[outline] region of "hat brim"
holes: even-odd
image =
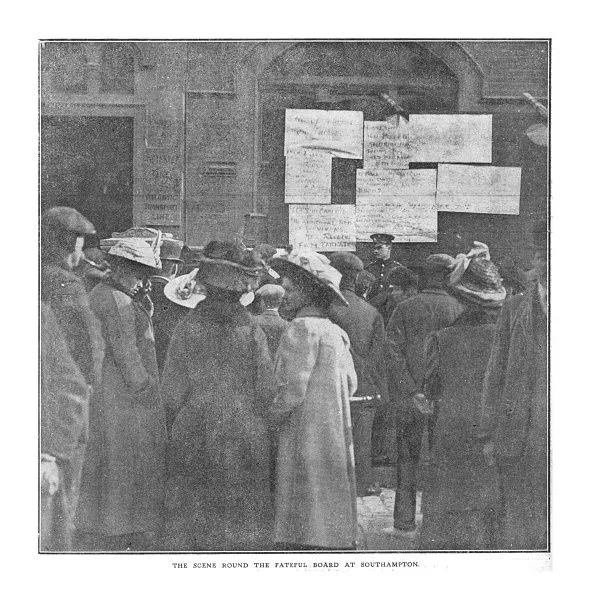
[[[314,286],[321,289],[326,293],[331,296],[333,302],[339,305],[348,306],[348,303],[338,288],[321,280],[316,276],[302,267],[285,259],[279,258],[273,258],[269,265],[282,276],[288,277],[289,279],[294,278],[305,280]]]
[[[126,256],[124,253],[118,254],[112,254],[111,252],[107,252],[107,256],[112,259],[119,259],[124,260],[137,265],[145,270],[149,272],[162,271],[162,266],[157,267],[140,262],[137,259]]]
[[[200,258],[197,277],[201,282],[217,288],[223,289],[234,292],[243,293],[257,288],[258,281],[265,271],[264,265],[249,267],[235,262],[224,259],[213,259],[203,256]]]

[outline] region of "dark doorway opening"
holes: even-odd
[[[41,211],[59,205],[76,208],[94,224],[100,238],[111,236],[112,232],[125,230],[133,225],[133,117],[50,116],[44,116],[41,120],[41,176],[40,189]]]

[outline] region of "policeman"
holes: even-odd
[[[385,304],[389,294],[389,284],[388,277],[391,270],[398,267],[403,267],[400,263],[391,259],[391,253],[394,236],[389,234],[379,233],[374,233],[370,237],[374,244],[373,247],[374,256],[376,260],[365,267],[366,270],[370,272],[375,276],[376,280],[374,284],[369,291],[367,297],[368,302],[382,313]]]

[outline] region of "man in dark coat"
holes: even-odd
[[[433,332],[451,325],[464,310],[464,305],[445,290],[445,279],[453,259],[447,255],[430,255],[426,262],[425,288],[417,295],[403,302],[396,307],[388,324],[387,333],[390,354],[389,379],[390,396],[397,418],[397,443],[396,466],[397,484],[394,511],[394,530],[411,531],[415,529],[417,474],[426,416],[420,412],[414,402],[415,397],[423,399],[424,357],[426,339]]]
[[[87,294],[83,282],[73,271],[81,262],[85,236],[94,234],[95,230],[92,224],[77,211],[66,207],[55,207],[44,213],[41,220],[41,299],[49,305],[64,335],[69,351],[89,386],[95,387],[100,381],[103,356],[103,341],[99,324],[91,311]]]
[[[266,335],[271,356],[274,361],[277,348],[281,337],[288,325],[288,321],[282,318],[278,311],[284,297],[285,291],[282,286],[271,283],[262,286],[257,290],[255,294],[259,301],[262,310],[260,314],[254,316],[254,320],[262,329]]]
[[[271,548],[273,508],[270,486],[268,429],[266,421],[275,392],[272,363],[264,333],[239,301],[241,294],[255,287],[264,268],[238,245],[226,242],[212,241],[205,247],[196,280],[206,286],[207,296],[175,329],[167,356],[161,386],[162,394],[173,418],[169,448],[169,469],[166,498],[167,519],[164,547],[171,550],[242,551]]]
[[[184,245],[182,241],[168,238],[164,238],[161,245],[160,254],[162,269],[159,274],[150,276],[151,291],[150,295],[153,305],[153,314],[152,318],[155,340],[155,346],[159,373],[162,374],[171,337],[176,326],[187,313],[186,309],[175,304],[168,299],[164,293],[165,286],[176,276],[182,262],[181,253]]]
[[[53,501],[49,526],[54,533],[52,544],[57,543],[60,549],[71,549],[72,524],[79,497],[81,473],[87,436],[88,410],[89,398],[101,379],[104,345],[99,324],[91,310],[83,282],[73,271],[81,261],[85,237],[95,232],[93,225],[76,210],[65,207],[54,207],[45,212],[41,219],[41,299],[47,314],[42,314],[41,333],[42,373],[42,390],[41,423],[46,426],[42,435],[45,468],[48,462],[56,462],[63,478],[60,495]],[[53,400],[64,387],[68,396],[61,396],[59,411],[55,404],[45,404],[49,396]],[[63,445],[54,445],[59,438],[68,434],[70,429],[68,453]],[[44,443],[48,436],[53,443],[44,451]],[[54,340],[63,338],[64,347]],[[81,391],[80,379],[83,381],[85,393]],[[41,511],[47,517],[50,513]]]
[[[377,406],[380,401],[387,399],[387,386],[385,357],[386,345],[384,324],[379,312],[355,293],[356,276],[363,270],[363,262],[351,252],[337,252],[330,256],[330,262],[342,275],[340,286],[341,292],[348,303],[348,307],[334,305],[329,308],[329,318],[344,330],[350,338],[352,355],[358,380],[358,388],[351,405],[351,414],[357,485],[357,496],[379,493],[379,486],[375,485],[371,468],[371,445],[372,427]]]
[[[88,422],[89,388],[84,378],[71,356],[61,331],[49,306],[41,301],[40,312],[41,328],[40,335],[41,377],[40,400],[40,440],[41,457],[40,478],[41,484],[40,551],[72,551],[73,520],[78,501],[80,475],[87,438]]]
[[[375,260],[364,268],[375,276],[376,280],[374,284],[367,294],[367,301],[384,315],[384,307],[387,303],[389,292],[389,287],[388,276],[391,270],[402,265],[396,261],[391,259],[392,245],[394,239],[394,235],[379,233],[370,235],[373,242],[373,251]]]
[[[482,437],[486,440],[484,453],[488,463],[498,465],[503,505],[501,548],[512,550],[546,550],[548,546],[548,383],[547,360],[548,331],[548,230],[545,220],[534,228],[533,248],[537,283],[524,294],[512,297],[505,303],[499,319],[483,385],[482,414],[480,424]]]
[[[491,550],[497,548],[496,527],[499,503],[498,480],[494,467],[486,465],[482,453],[482,446],[477,439],[477,418],[480,412],[482,383],[493,340],[495,325],[505,294],[497,267],[485,257],[473,257],[460,280],[451,289],[466,302],[467,308],[452,325],[431,334],[427,341],[426,348],[424,392],[429,400],[439,408],[435,431],[435,441],[424,478],[422,503],[423,519],[418,549],[427,550]]]
[[[386,396],[384,403],[377,409],[372,430],[372,457],[374,465],[391,465],[394,459],[389,455],[393,451],[390,439],[396,429],[396,420],[395,411]],[[397,305],[418,293],[418,276],[407,268],[403,266],[399,266],[392,269],[388,275],[388,290],[386,302],[382,307],[384,321],[387,326],[391,315]]]

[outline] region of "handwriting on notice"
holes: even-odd
[[[363,158],[363,113],[358,111],[330,111],[307,109],[287,109],[285,115],[285,143],[284,150],[285,156],[295,150],[307,149],[324,151],[334,157],[344,158],[359,159]]]
[[[492,158],[492,115],[429,114],[431,115],[410,115],[408,129],[411,145],[411,162],[475,163],[490,163]]]
[[[296,150],[286,155],[285,178],[285,203],[300,203],[329,204],[331,200],[331,186],[332,156],[324,152],[313,150]]]
[[[377,232],[395,235],[395,242],[437,242],[437,212],[435,194],[432,195],[403,195],[392,197],[364,197],[358,198],[356,208],[356,236],[358,241],[370,241],[370,234]]]
[[[437,187],[437,206],[439,211],[519,215],[521,180],[521,167],[472,166],[440,164],[438,168]]]
[[[433,169],[403,170],[382,169],[357,169],[357,175],[356,194],[357,204],[360,197],[390,197],[402,195],[428,195],[435,196],[437,171]]]
[[[355,205],[322,205],[302,204],[302,205],[289,205],[289,240],[294,248],[309,247],[319,251],[333,251],[342,250],[355,251],[356,234],[355,221]]]
[[[392,121],[374,121],[364,122],[364,169],[374,168],[389,169],[407,169],[411,159],[411,145],[408,124],[402,119],[400,122]]]

